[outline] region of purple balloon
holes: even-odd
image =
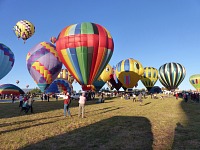
[[[29,72],[32,77],[41,90],[43,93],[47,87],[56,79],[62,68],[62,63],[58,56],[56,49],[56,47],[52,44],[48,42],[41,42],[33,47],[28,53],[26,58],[27,66]]]

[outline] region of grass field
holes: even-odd
[[[86,108],[85,118],[78,118],[78,101],[72,101],[70,111],[71,109],[72,118],[64,118],[63,113],[63,100],[46,102],[37,101],[33,104],[34,112],[33,114],[19,114],[19,103],[0,103],[0,149],[65,149],[84,150],[89,149],[93,150],[100,149],[106,150],[111,149],[115,150],[122,149],[137,149],[148,150],[153,149],[157,150],[174,149],[181,150],[185,149],[189,150],[194,149],[200,149],[200,104],[191,102],[185,103],[182,99],[176,100],[174,97],[162,99],[145,99],[141,107],[138,102],[134,102],[131,100],[126,100],[118,98],[113,98],[105,101],[105,103],[97,104],[93,101],[87,101]]]

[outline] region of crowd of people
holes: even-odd
[[[18,98],[19,100],[20,113],[22,112],[27,113],[30,111],[32,114],[33,112],[33,104],[35,100],[35,95],[30,93],[26,94],[20,94]],[[93,93],[87,94],[89,93],[83,92],[82,92],[79,98],[78,105],[78,117],[84,118],[85,117],[84,112],[85,114],[85,105],[87,100],[95,99],[95,94]],[[133,93],[118,93],[117,95],[121,97],[121,99],[126,99],[124,100],[132,99],[134,103],[135,102],[139,102],[139,105],[142,105],[143,102],[144,101],[142,100],[149,96],[145,94],[147,93],[141,92],[140,91],[137,95]],[[189,99],[194,102],[199,103],[200,95],[199,93],[195,92],[186,92],[182,93],[175,93],[173,94],[177,100],[180,98],[181,98],[186,102],[188,102]],[[72,98],[71,97],[71,92],[70,94],[67,90],[64,94],[63,98],[64,106],[64,117],[68,117],[66,116],[72,117],[70,110],[70,106]],[[45,101],[49,102],[50,97],[56,98],[56,101],[58,101],[58,97],[56,94],[52,95],[42,93],[40,97],[42,101],[47,100]],[[97,94],[99,98],[97,101],[97,103],[104,103],[105,101],[105,95],[107,95],[103,92]],[[163,94],[159,94],[155,93],[154,94],[150,93],[149,95],[151,99],[157,99],[159,95],[160,97],[160,99],[165,99],[164,98]],[[15,98],[14,94],[9,96],[12,98],[12,102],[14,102]],[[108,93],[107,96],[108,98]]]

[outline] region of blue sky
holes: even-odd
[[[35,45],[43,41],[49,41],[51,36],[57,36],[63,28],[71,24],[85,22],[92,22],[100,24],[109,30],[114,40],[115,47],[113,55],[109,63],[111,66],[115,65],[120,61],[127,58],[132,58],[141,62],[144,67],[154,67],[158,69],[162,65],[169,62],[176,62],[182,64],[186,69],[186,77],[179,87],[181,89],[194,89],[189,82],[189,77],[194,74],[200,74],[200,68],[199,60],[200,52],[200,0],[114,0],[59,0],[54,1],[46,0],[0,0],[0,16],[1,20],[0,31],[0,42],[8,46],[12,50],[15,55],[15,63],[12,69],[0,82],[0,84],[10,83],[15,84],[17,79],[21,82],[17,85],[23,89],[28,83],[30,88],[38,87],[29,74],[26,65],[26,56],[29,50]],[[36,33],[24,44],[22,40],[18,40],[12,30],[13,26],[20,20],[24,19],[30,21],[36,26]],[[80,87],[77,83],[73,84],[75,89],[79,91]],[[138,88],[145,88],[140,81]],[[155,84],[162,87],[159,81]]]

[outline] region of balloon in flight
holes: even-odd
[[[29,21],[25,20],[21,20],[16,23],[16,24],[13,28],[14,31],[16,36],[19,38],[17,39],[22,38],[24,40],[24,44],[26,40],[32,36],[35,32],[35,26]]]

